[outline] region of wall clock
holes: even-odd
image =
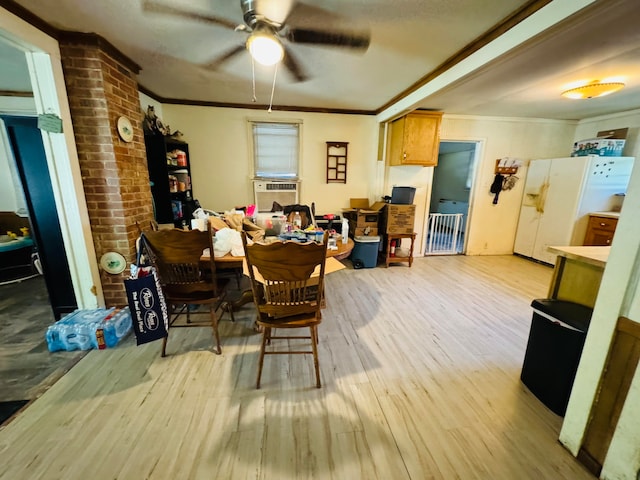
[[[133,127],[129,119],[125,116],[120,116],[117,121],[117,127],[118,133],[121,139],[126,142],[132,142],[134,134],[133,131]]]

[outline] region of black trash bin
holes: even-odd
[[[528,341],[521,374],[521,380],[537,398],[556,414],[564,417],[592,313],[591,308],[575,303],[552,299],[535,299],[531,305],[534,310]]]

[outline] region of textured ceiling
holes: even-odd
[[[425,93],[406,103],[407,107],[443,109],[446,113],[576,119],[640,107],[640,27],[640,11],[635,0],[553,0],[521,24],[441,77],[427,83]],[[288,45],[309,80],[299,83],[282,67],[276,72],[273,106],[297,108],[378,112],[458,52],[527,4],[543,4],[524,0],[322,0],[294,3],[290,0],[261,0],[259,8],[294,6],[287,21],[288,25],[337,30],[369,30],[372,42],[364,53],[340,48],[298,44]],[[179,16],[144,11],[141,0],[112,0],[108,1],[62,0],[47,3],[40,0],[19,0],[15,2],[58,29],[99,34],[142,67],[138,80],[142,87],[162,98],[252,106],[252,64],[246,50],[214,69],[206,67],[213,59],[246,41],[246,32]],[[584,102],[569,102],[558,95],[574,81],[601,79],[608,76],[623,76],[628,88],[617,94]],[[153,0],[197,15],[215,15],[232,25],[243,23],[239,0]],[[257,105],[268,104],[274,77],[274,68],[255,67]],[[587,7],[547,30],[544,19],[547,11],[559,18],[569,4]],[[0,79],[0,89],[17,89],[13,77],[4,73]],[[0,68],[12,60],[0,52]],[[505,54],[496,54],[501,41]],[[514,42],[515,32],[525,39]]]

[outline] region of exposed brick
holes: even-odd
[[[135,74],[107,53],[92,44],[82,45],[77,38],[70,43],[61,42],[61,54],[81,171],[97,258],[108,251],[117,251],[129,259],[135,259],[135,241],[139,235],[136,223],[147,226],[153,217],[144,143]],[[127,304],[123,284],[124,275],[111,275],[101,271],[101,280],[106,306],[121,306]],[[117,120],[122,114],[131,120],[135,134],[135,141],[127,144],[118,137],[116,125]]]

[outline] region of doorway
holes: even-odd
[[[16,189],[21,189],[24,194],[31,226],[30,230],[43,274],[54,315],[57,318],[76,309],[77,305],[58,216],[45,153],[41,133],[37,126],[37,119],[32,117],[0,116],[3,122],[21,185],[16,185]]]
[[[429,210],[429,216],[424,251],[426,255],[449,255],[464,254],[466,241],[470,198],[476,161],[478,142],[460,141],[442,141],[439,146],[438,165],[434,170]]]

